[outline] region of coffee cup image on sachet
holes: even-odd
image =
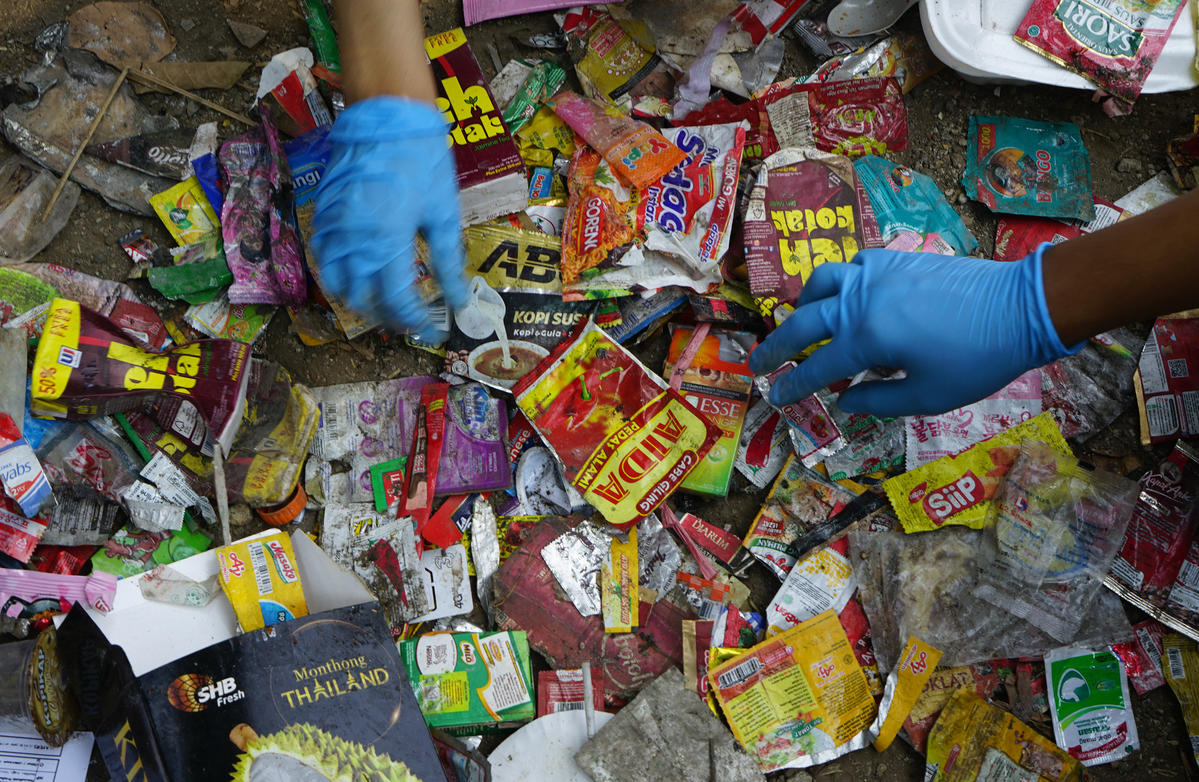
[[[520,379],[531,372],[548,354],[548,350],[531,342],[509,339],[505,324],[506,305],[502,297],[482,277],[475,277],[471,282],[467,306],[454,312],[456,327],[473,340],[488,340],[471,350],[467,357],[467,375],[472,379],[488,382],[509,389]],[[489,339],[493,334],[498,339]]]

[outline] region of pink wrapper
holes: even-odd
[[[513,16],[594,4],[603,0],[463,0],[463,10],[466,27],[483,21]]]
[[[226,142],[221,148],[219,158],[229,179],[221,215],[221,228],[227,262],[235,280],[227,293],[232,304],[301,305],[306,297],[306,282],[294,229],[282,219],[279,201],[281,196],[280,171],[269,140],[270,133],[260,128]]]
[[[59,612],[68,610],[71,603],[77,602],[104,612],[111,611],[118,578],[110,573],[97,572],[90,576],[72,576],[51,574],[30,570],[0,569],[0,600],[6,607],[4,612],[6,616],[31,618],[45,611]]]

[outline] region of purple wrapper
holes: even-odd
[[[295,230],[285,219],[281,210],[290,193],[290,177],[280,177],[279,163],[269,144],[273,128],[257,128],[223,144],[218,155],[228,180],[221,217],[221,225],[227,261],[234,278],[228,294],[232,304],[300,305],[306,297],[306,283]],[[273,183],[285,180],[289,184],[276,188]]]
[[[443,442],[435,495],[441,496],[507,489],[511,486],[512,477],[503,435],[507,425],[507,413],[504,401],[491,398],[484,387],[476,383],[467,383],[449,388]]]

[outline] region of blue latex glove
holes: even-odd
[[[797,400],[872,366],[906,370],[906,379],[862,383],[843,392],[837,403],[848,413],[870,413],[884,417],[939,413],[972,403],[996,391],[1020,374],[1081,349],[1082,343],[1068,350],[1061,342],[1049,316],[1042,283],[1042,255],[1050,245],[1044,244],[1032,255],[1013,263],[883,250],[861,250],[850,263],[829,263],[816,268],[802,291],[796,309],[750,356],[751,370],[765,375],[812,343],[832,339],[774,384],[770,401],[777,405]]]
[[[341,113],[328,136],[333,151],[316,196],[311,243],[322,286],[357,312],[430,341],[435,334],[428,310],[415,285],[415,236],[420,231],[428,243],[431,270],[439,282],[449,307],[464,307],[468,297],[462,276],[463,256],[456,171],[444,117],[429,103],[382,95],[353,104]]]

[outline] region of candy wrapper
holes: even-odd
[[[1135,0],[1100,0],[1096,3],[1077,0],[1035,0],[1015,34],[1015,41],[1093,82],[1102,90],[1130,105],[1138,97],[1186,4],[1185,0],[1160,0],[1146,4]]]
[[[912,416],[905,419],[906,453],[906,468],[911,470],[940,458],[956,454],[1041,413],[1042,407],[1041,374],[1035,370],[1018,377],[1006,386],[983,400],[949,412],[931,416]]]
[[[512,480],[503,433],[508,424],[505,401],[491,398],[484,387],[474,383],[465,383],[446,388],[445,429],[440,453],[429,456],[440,461],[435,495],[440,496],[506,489],[511,486]]]
[[[791,86],[771,85],[756,99],[766,117],[779,149],[814,146],[822,151],[845,155],[884,154],[905,149],[908,141],[907,114],[899,82],[892,78],[868,78],[826,83],[804,84]]]
[[[112,610],[118,578],[108,573],[94,573],[89,576],[74,576],[50,574],[32,570],[0,568],[0,600],[4,616],[37,619],[44,611],[53,614],[62,613],[72,603],[77,602],[106,613]]]
[[[565,89],[547,102],[561,118],[608,162],[617,178],[626,186],[641,188],[647,187],[684,161],[687,155],[653,127],[629,118],[617,110],[592,99],[585,98]]]
[[[1081,782],[1084,776],[1081,764],[1060,748],[1014,717],[963,687],[952,695],[928,737],[925,779],[929,782],[971,782],[975,780],[1018,779],[1030,782]]]
[[[1141,353],[1136,391],[1142,419],[1142,441],[1145,445],[1199,436],[1199,409],[1192,400],[1199,395],[1199,318],[1161,318],[1156,321]]]
[[[591,322],[581,327],[512,390],[519,406],[559,458],[571,483],[615,526],[628,527],[656,509],[709,452],[719,436],[719,429]]]
[[[601,610],[605,633],[628,633],[640,624],[639,615],[640,592],[639,586],[637,533],[635,528],[627,531],[628,541],[623,541],[618,537],[613,537],[609,547],[608,557],[602,562],[598,577],[601,591]]]
[[[0,413],[0,478],[5,494],[15,500],[24,516],[31,518],[37,516],[42,507],[53,498],[51,486],[36,455],[8,413]]]
[[[985,116],[971,115],[968,138],[970,143],[967,166],[961,181],[966,193],[996,212],[1091,221],[1095,218],[1088,153],[1077,125],[1060,122],[1041,122],[1002,116]]]
[[[869,207],[855,174],[853,164],[843,156],[829,155],[811,150],[785,149],[764,161],[753,188],[745,220],[746,257],[751,293],[761,299],[762,314],[771,315],[777,305],[794,303],[815,267],[828,262],[849,262],[860,248],[881,245],[872,213],[868,224],[863,220]]]
[[[854,497],[853,493],[803,465],[799,459],[791,455],[744,539],[744,547],[771,570],[781,581],[797,561],[790,547],[801,535],[817,527],[839,513]]]
[[[1121,545],[1137,493],[1137,484],[1116,474],[1082,466],[1072,455],[1064,454],[1046,444],[1026,439],[990,506],[988,528],[979,558],[982,569],[975,595],[1026,620],[1064,644],[1070,641],[1078,632]]]
[[[680,259],[695,281],[693,288],[705,292],[708,284],[721,282],[718,265],[728,248],[734,212],[738,179],[747,123],[690,127],[676,127],[665,130],[666,138],[684,152],[686,157],[658,181],[648,186],[638,206],[637,225],[646,235],[645,251],[665,254]]]
[[[205,196],[198,180],[192,176],[163,192],[150,197],[149,202],[167,229],[180,245],[186,245],[198,241],[207,235],[219,231],[221,226],[220,221],[215,211]]]
[[[1194,639],[1175,634],[1171,634],[1163,638],[1164,655],[1163,660],[1166,676],[1166,680],[1178,701],[1183,715],[1193,758],[1199,764],[1199,647]]]
[[[82,419],[135,409],[163,393],[189,401],[207,424],[209,437],[228,453],[241,420],[245,401],[249,347],[242,343],[223,340],[200,340],[158,355],[135,347],[113,323],[67,299],[53,300],[34,362],[32,400],[34,413],[55,418]]]
[[[47,522],[40,520],[26,518],[6,510],[0,509],[0,552],[9,556],[22,563],[29,563],[47,529]]]
[[[532,370],[595,308],[591,302],[563,302],[561,296],[560,241],[551,236],[504,226],[472,226],[465,231],[467,270],[472,275],[467,306],[455,312],[453,325],[446,346],[446,368],[455,374],[507,391]]]
[[[866,730],[876,713],[863,671],[851,653],[849,642],[833,611],[829,611],[756,646],[731,661],[711,668],[708,673],[709,684],[737,739],[764,772],[817,765],[863,747],[868,741]]]
[[[1003,477],[1018,455],[1020,442],[1027,439],[1048,443],[1061,454],[1071,454],[1050,414],[1043,413],[953,456],[947,456],[885,481],[883,487],[906,532],[934,530],[946,525],[961,525],[979,529],[985,525],[990,503]]]
[[[246,633],[308,614],[295,556],[288,536],[281,532],[275,532],[268,536],[250,541],[242,541],[217,549],[221,587],[232,604],[242,631]]]
[[[694,344],[696,330],[682,327],[674,329],[663,374],[677,382],[677,391],[721,429],[721,436],[707,456],[681,485],[684,489],[714,496],[726,496],[730,485],[736,451],[752,387],[752,375],[747,366],[748,357],[756,343],[755,336],[748,333],[717,330],[706,333]]]
[[[1138,695],[1143,695],[1165,684],[1162,667],[1162,637],[1170,632],[1165,626],[1153,619],[1147,619],[1133,626],[1135,637],[1133,642],[1111,645],[1111,649],[1121,660],[1129,682]]]
[[[883,241],[889,243],[902,232],[909,231],[924,235],[935,232],[950,243],[955,255],[970,255],[979,244],[955,210],[950,206],[933,180],[926,175],[873,155],[865,155],[854,162],[855,171],[870,200],[879,226]]]
[[[306,295],[306,283],[293,229],[286,227],[290,241],[280,241],[283,228],[276,214],[276,181],[281,177],[267,137],[269,131],[256,129],[222,144],[219,157],[228,179],[222,213],[221,228],[227,261],[235,280],[229,289],[230,302],[242,304],[302,304]]]
[[[1139,740],[1133,715],[1127,676],[1118,657],[1110,651],[1092,652],[1088,650],[1066,648],[1053,651],[1045,657],[1049,699],[1056,743],[1084,765],[1091,766],[1118,761],[1139,749]]]
[[[1195,535],[1196,499],[1199,495],[1199,451],[1187,443],[1179,442],[1169,456],[1156,468],[1145,474],[1140,481],[1140,495],[1128,526],[1122,546],[1105,581],[1109,588],[1162,623],[1188,634],[1199,633],[1199,591],[1194,586],[1199,567],[1199,549]]]
[[[753,485],[764,489],[775,479],[790,456],[790,439],[787,424],[780,413],[764,399],[758,399],[747,411],[734,464],[737,470]]]

